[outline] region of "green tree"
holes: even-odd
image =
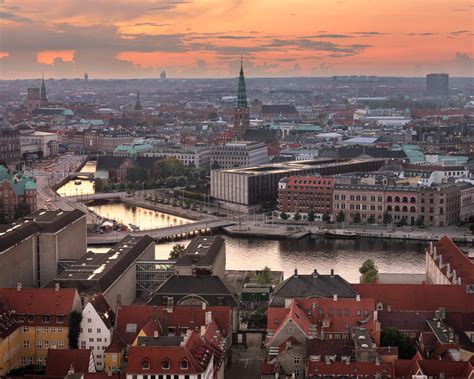
[[[78,311],[72,311],[69,315],[68,336],[69,344],[69,348],[73,349],[77,349],[79,348],[78,343],[80,332],[80,326],[82,319],[82,313]]]
[[[368,224],[374,224],[375,222],[375,217],[374,215],[370,215],[367,221]]]
[[[169,259],[177,259],[181,257],[185,250],[185,246],[182,244],[175,244],[172,249],[169,255]]]
[[[148,178],[148,174],[146,169],[142,167],[129,167],[126,172],[126,181],[135,183],[136,182],[144,182],[149,179]]]
[[[399,359],[412,359],[416,352],[415,344],[410,338],[398,330],[394,328],[384,328],[381,333],[381,346],[389,347],[398,347]]]
[[[365,283],[372,283],[376,282],[377,277],[378,273],[378,270],[373,260],[372,259],[368,259],[364,261],[362,265],[359,269],[359,271],[362,275],[362,282]]]
[[[405,226],[407,225],[407,221],[405,217],[402,217],[398,223],[399,226]]]
[[[353,222],[356,223],[360,223],[361,221],[361,216],[359,212],[358,212],[354,215],[353,220]]]
[[[308,221],[313,222],[315,221],[315,214],[314,210],[310,210],[307,215],[307,217]]]
[[[288,220],[289,217],[287,213],[283,212],[280,213],[280,218],[283,220]]]
[[[182,187],[184,187],[186,184],[187,180],[185,176],[181,176],[176,179],[177,182],[177,186]]]
[[[103,179],[99,178],[96,178],[95,181],[94,187],[96,192],[100,192],[104,191],[104,183]]]
[[[330,222],[331,221],[331,217],[329,213],[327,212],[325,212],[322,216],[322,221],[326,222]]]
[[[185,175],[186,171],[186,166],[182,162],[175,158],[171,157],[169,157],[156,161],[154,165],[154,169],[159,178],[164,178],[164,179],[168,178],[172,176],[176,177]]]
[[[267,266],[265,266],[263,270],[258,273],[257,274],[257,283],[260,284],[269,284],[272,282],[272,278],[271,269]]]
[[[388,224],[392,222],[392,217],[390,213],[386,212],[383,215],[383,222],[384,224]]]
[[[30,214],[31,212],[31,208],[30,204],[29,204],[24,201],[20,202],[15,206],[15,214],[14,212],[15,219],[18,219],[26,216]]]
[[[171,176],[167,178],[165,182],[165,186],[168,188],[173,188],[177,186],[177,181],[176,177],[173,177]]]
[[[336,221],[339,222],[344,222],[345,220],[345,214],[342,210],[337,214]]]
[[[417,226],[420,227],[424,225],[424,220],[423,216],[418,216],[415,222],[416,227]]]
[[[301,214],[297,212],[298,213],[295,213],[293,218],[294,218],[295,221],[297,221],[301,220]]]

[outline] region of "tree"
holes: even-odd
[[[405,226],[407,225],[407,221],[405,217],[402,217],[398,223],[399,226]]]
[[[301,214],[297,212],[298,213],[295,213],[293,218],[294,218],[295,221],[297,221],[301,220]]]
[[[375,222],[375,217],[374,215],[370,215],[367,221],[368,224],[374,224]]]
[[[391,223],[392,219],[392,216],[387,212],[385,212],[383,216],[383,222],[384,224],[388,224]]]
[[[389,347],[398,347],[399,359],[412,359],[416,352],[415,346],[413,342],[409,337],[402,333],[398,330],[394,328],[384,328],[381,333],[381,346]]]
[[[281,212],[280,217],[282,220],[288,220],[289,217],[287,213],[283,212]]]
[[[308,221],[313,222],[314,222],[315,218],[315,214],[314,210],[310,210],[307,215],[307,217]]]
[[[18,219],[26,216],[31,213],[31,208],[30,204],[29,204],[24,201],[20,202],[15,206],[15,219]]]
[[[361,216],[359,212],[358,212],[354,215],[353,220],[353,222],[356,223],[360,223],[361,221]]]
[[[80,326],[82,319],[82,313],[78,311],[72,311],[69,315],[68,336],[69,344],[69,348],[73,349],[77,349],[79,348],[79,344]]]
[[[344,222],[345,220],[345,213],[342,211],[341,211],[337,214],[336,221],[339,222]]]
[[[126,172],[126,181],[135,183],[136,182],[144,182],[149,179],[148,178],[148,174],[145,168],[141,167],[129,167]]]
[[[471,223],[469,227],[472,234],[474,234],[474,223]]]
[[[264,269],[257,274],[257,283],[260,284],[269,284],[272,282],[272,278],[271,269],[267,266],[265,266]]]
[[[95,181],[94,187],[96,192],[100,192],[104,191],[104,183],[103,179],[99,178],[96,178]]]
[[[415,222],[416,227],[417,226],[420,227],[424,225],[424,220],[423,216],[418,216]]]
[[[172,249],[169,255],[169,259],[177,259],[181,257],[185,250],[185,246],[182,244],[175,244]]]
[[[377,280],[378,270],[373,260],[372,259],[368,259],[364,261],[362,265],[359,269],[359,271],[362,275],[362,282],[365,283],[373,283]]]
[[[177,183],[177,186],[182,187],[186,185],[187,180],[185,176],[181,176],[176,179]]]
[[[322,221],[326,222],[330,222],[331,221],[331,217],[329,213],[327,212],[325,212],[322,216]]]
[[[165,186],[169,188],[173,188],[177,186],[177,179],[174,177],[171,176],[167,178],[165,182]]]
[[[211,170],[217,170],[221,168],[220,164],[216,161],[214,161],[211,165]]]
[[[164,179],[168,178],[172,176],[176,177],[185,175],[186,171],[186,166],[182,162],[175,158],[171,157],[166,158],[162,159],[155,162],[154,167],[155,171],[159,178],[164,178]]]

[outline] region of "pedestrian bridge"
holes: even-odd
[[[88,245],[107,245],[117,243],[127,235],[140,236],[148,235],[155,239],[156,243],[167,241],[171,241],[188,238],[192,237],[196,235],[208,233],[226,226],[234,225],[235,221],[224,219],[214,219],[212,220],[204,220],[186,224],[161,228],[140,231],[132,232],[112,232],[103,234],[95,233],[88,233],[87,240]]]

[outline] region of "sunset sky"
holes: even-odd
[[[452,76],[474,76],[474,0],[168,0],[0,0],[0,79],[8,79],[40,77],[42,72],[47,77],[82,77],[86,71],[90,78],[133,78],[156,77],[165,69],[169,77],[235,77],[238,73],[240,54],[244,57],[247,76],[296,76],[369,75],[423,76],[429,72],[447,72]]]

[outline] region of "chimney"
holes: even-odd
[[[338,297],[337,294],[334,294],[333,296],[333,300],[336,301],[337,301]]]
[[[120,309],[121,307],[121,294],[117,294],[116,299],[116,303],[117,309]]]
[[[57,293],[60,289],[60,283],[55,283],[55,290]]]
[[[375,365],[379,366],[380,364],[380,357],[377,355],[375,359]]]
[[[207,305],[204,301],[202,304],[202,310],[206,310]]]
[[[205,324],[206,326],[210,324],[212,321],[212,313],[211,311],[207,311],[205,314]]]
[[[158,338],[158,331],[156,330],[154,330],[153,335],[154,338]]]
[[[316,278],[318,277],[318,273],[317,269],[314,269],[313,273],[313,277]]]
[[[360,302],[361,300],[360,294],[358,292],[356,295],[356,302]]]
[[[331,273],[330,276],[333,277],[334,277],[334,269],[331,269]]]
[[[22,288],[22,284],[23,283],[19,282],[17,284],[17,291],[20,292]]]
[[[297,278],[298,277],[298,273],[297,268],[295,268],[294,273],[294,277]]]
[[[388,349],[387,349],[389,353],[391,352],[391,348],[392,347],[388,346]]]
[[[204,335],[206,330],[206,326],[202,325],[200,327],[200,335],[202,336]]]
[[[391,312],[391,307],[389,304],[387,307],[387,311],[390,312]]]
[[[73,363],[71,363],[68,373],[68,375],[74,375],[75,372],[74,371]]]

